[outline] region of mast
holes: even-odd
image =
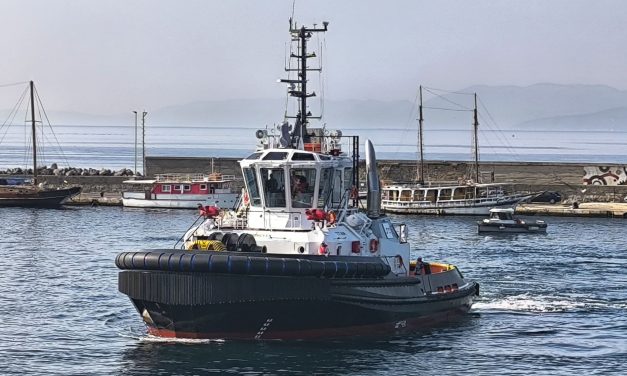
[[[30,91],[31,113],[32,142],[33,156],[33,184],[37,186],[37,165],[36,130],[35,110],[34,95],[34,83],[31,79],[30,84]]]
[[[422,87],[420,84],[419,91],[420,95],[419,116],[419,152],[420,160],[418,176],[419,178],[419,183],[422,184],[424,183],[424,161],[423,150],[424,146],[423,139],[423,114],[422,91]]]
[[[131,111],[134,113],[135,117],[135,132],[134,137],[135,135],[134,142],[134,176],[137,176],[137,171],[138,173],[137,166],[137,138],[138,128],[137,130],[138,122],[138,115],[137,111]]]
[[[146,163],[145,142],[145,118],[148,112],[144,111],[143,110],[142,117],[142,159],[143,175],[145,178],[146,174]]]
[[[291,88],[288,92],[290,96],[298,98],[299,102],[299,111],[297,115],[293,116],[286,116],[286,118],[292,118],[296,119],[292,140],[292,146],[296,148],[301,141],[305,142],[308,137],[307,132],[308,119],[321,117],[314,117],[307,109],[307,98],[316,96],[315,92],[307,93],[307,71],[321,71],[321,68],[307,68],[307,59],[316,57],[315,53],[307,53],[307,43],[314,33],[323,32],[327,32],[328,22],[323,22],[323,28],[316,28],[315,23],[313,28],[307,28],[304,26],[298,28],[290,17],[290,31],[293,42],[298,42],[299,50],[297,54],[291,53],[290,58],[298,59],[298,67],[295,69],[286,67],[285,72],[297,71],[297,79],[281,79],[280,82],[290,84]]]
[[[480,183],[479,178],[479,161],[478,138],[478,130],[479,122],[478,124],[477,105],[477,95],[475,92],[474,97],[474,121],[473,125],[474,129],[474,154],[475,160],[475,179],[476,183]]]

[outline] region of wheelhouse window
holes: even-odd
[[[181,185],[174,185],[173,188],[174,191],[181,191],[182,187],[181,189]]]
[[[183,191],[187,191],[185,192],[191,191],[191,185],[186,185],[188,184],[184,185],[183,186]]]
[[[301,153],[297,153],[299,152],[295,153],[294,153],[291,159],[291,160],[296,161],[310,161],[315,160],[314,156],[313,154]]]
[[[323,208],[329,201],[330,195],[332,191],[333,177],[333,168],[325,168],[321,170],[321,175],[320,182],[318,190],[318,207]]]
[[[162,192],[171,192],[171,185],[162,185]]]
[[[288,155],[288,153],[286,152],[269,152],[261,159],[266,160],[286,160]]]
[[[207,185],[205,184],[201,184],[199,188],[201,191],[206,191],[207,189]]]
[[[353,169],[351,168],[346,168],[345,170],[344,168],[343,185],[344,183],[343,190],[345,191],[349,191],[351,190],[354,183],[353,180]]]
[[[341,202],[343,195],[347,194],[345,190],[343,190],[342,179],[343,173],[342,169],[336,169],[333,177],[332,190],[332,202],[331,207],[338,207]]]
[[[249,160],[255,160],[259,158],[262,153],[261,152],[257,152],[255,153],[254,153],[250,155],[245,159]]]
[[[304,168],[302,169],[291,169],[290,183],[292,202],[292,207],[297,208],[309,208],[313,207],[313,200],[316,178],[316,170]]]
[[[285,186],[285,177],[284,170],[280,168],[273,169],[265,168],[260,169],[265,203],[266,207],[274,208],[278,207],[282,208],[286,207]]]
[[[259,191],[259,187],[257,179],[255,172],[252,168],[245,168],[243,169],[245,181],[250,197],[250,202],[251,206],[261,206],[261,199]]]

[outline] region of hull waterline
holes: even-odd
[[[51,208],[58,207],[74,196],[81,192],[81,187],[73,187],[71,188],[55,190],[39,191],[31,194],[17,195],[4,195],[0,197],[0,207],[42,207]]]

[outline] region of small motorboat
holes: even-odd
[[[541,220],[529,221],[525,221],[520,219],[514,218],[514,208],[494,208],[490,210],[490,217],[481,221],[477,221],[478,233],[546,233],[547,227],[547,223]]]

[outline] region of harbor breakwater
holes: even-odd
[[[556,191],[561,193],[565,203],[578,202],[623,202],[627,194],[627,185],[584,185],[585,168],[594,164],[531,162],[487,162],[481,164],[480,173],[483,182],[515,183],[517,189],[535,192],[548,191]],[[99,198],[119,199],[123,191],[129,188],[122,183],[132,178],[133,172],[128,169],[123,169],[125,173],[112,171],[104,174],[75,173],[52,175],[42,174],[38,179],[52,186],[60,186],[66,184],[83,186],[83,193],[77,202]],[[146,157],[146,178],[161,174],[175,173],[188,174],[219,172],[226,175],[241,177],[239,158],[160,157]],[[472,163],[464,161],[426,161],[425,165],[424,180],[457,182],[472,174],[474,167]],[[418,167],[416,161],[404,160],[378,160],[379,175],[384,184],[395,182],[411,182],[417,175]],[[365,166],[362,160],[360,167],[360,181],[363,189],[365,182]],[[243,181],[240,177],[234,183],[234,189],[243,187]],[[90,171],[95,169],[81,169],[85,171]],[[616,165],[617,170],[623,167]]]

